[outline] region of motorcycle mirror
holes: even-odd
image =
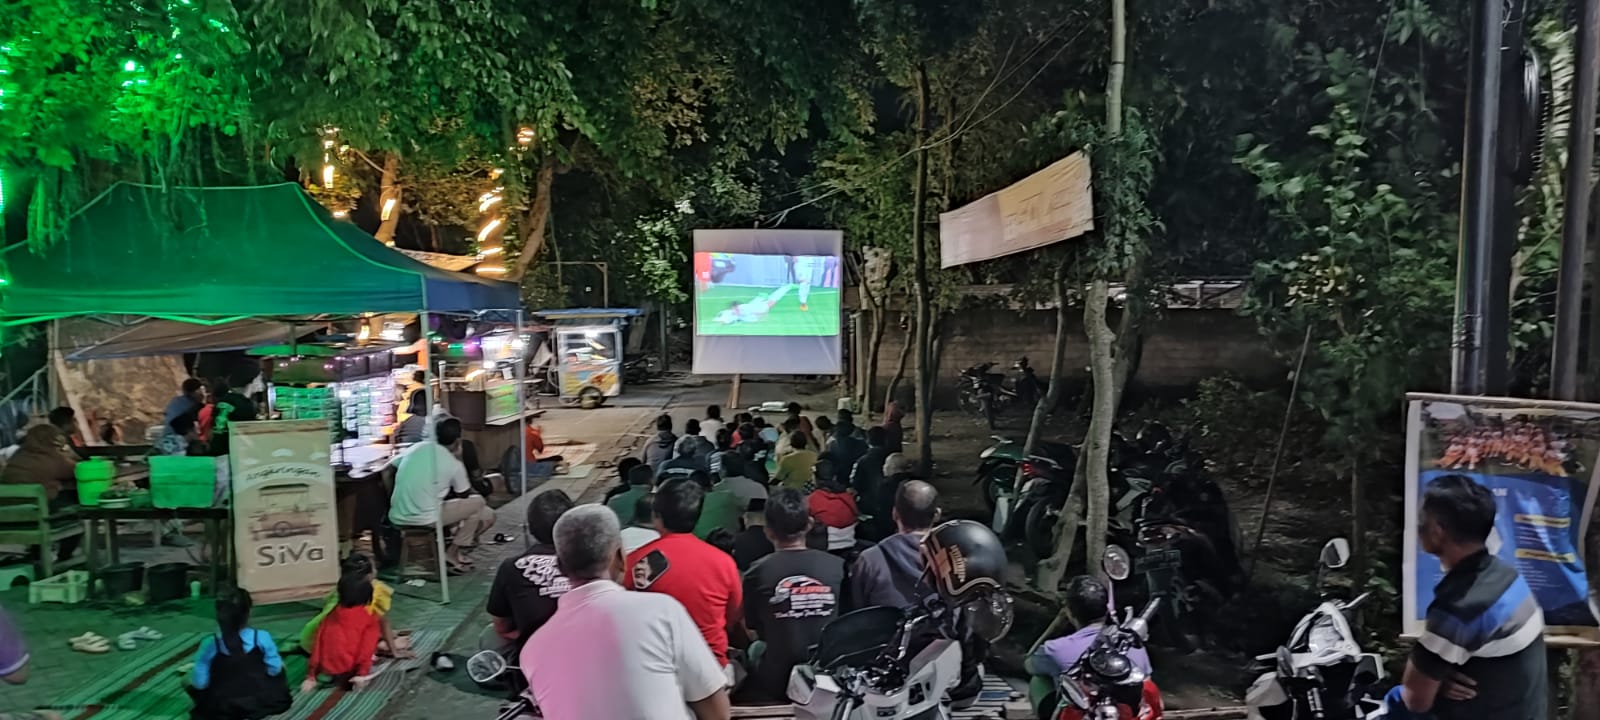
[[[1329,569],[1338,569],[1348,565],[1351,551],[1348,541],[1344,538],[1333,538],[1323,546],[1320,556],[1320,564]]]
[[[1114,544],[1109,544],[1105,549],[1102,560],[1103,569],[1108,577],[1116,581],[1126,580],[1131,574],[1131,557],[1126,549]]]

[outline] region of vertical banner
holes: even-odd
[[[328,422],[324,420],[237,422],[232,427],[230,462],[232,481],[232,510],[239,586],[249,591],[257,604],[320,598],[336,585],[339,571],[338,542],[334,478],[329,456]]]
[[[1490,552],[1514,565],[1529,585],[1544,611],[1547,634],[1600,640],[1600,622],[1592,605],[1585,563],[1586,535],[1600,482],[1600,405],[1529,400],[1415,394],[1408,396],[1404,568],[1404,634],[1419,635],[1436,586],[1445,572],[1437,558],[1422,551],[1415,528],[1422,494],[1430,480],[1444,475],[1461,474],[1490,489],[1497,499],[1496,525],[1488,541]]]

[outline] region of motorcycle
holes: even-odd
[[[623,364],[622,371],[624,384],[633,385],[644,384],[649,382],[656,376],[660,374],[660,366],[655,354],[643,354],[626,358]]]
[[[1044,394],[1045,383],[1037,377],[1025,356],[1013,363],[1013,369],[1019,371],[1019,377],[1009,384],[1005,374],[990,372],[996,363],[990,362],[978,364],[963,370],[959,378],[958,403],[963,410],[983,417],[990,428],[994,430],[996,416],[1013,405],[1029,406],[1037,402]]]
[[[936,602],[904,611],[891,607],[870,607],[845,614],[826,624],[809,663],[794,667],[787,690],[797,720],[947,720],[952,717],[946,694],[960,683],[962,659],[958,610]],[[1009,598],[998,594],[989,601],[1004,604],[998,611],[1010,617]],[[913,647],[929,637],[933,638],[913,653]]]
[[[1329,597],[1323,584],[1328,571],[1345,567],[1349,558],[1349,543],[1343,538],[1332,539],[1324,546],[1319,557],[1317,583],[1322,599],[1319,606],[1299,620],[1286,643],[1274,653],[1257,656],[1258,663],[1264,670],[1245,695],[1250,720],[1315,720],[1362,719],[1382,715],[1383,693],[1378,686],[1386,677],[1378,654],[1363,652],[1350,626],[1349,615],[1367,601],[1371,593],[1364,593],[1347,602]]]
[[[1160,608],[1161,598],[1156,597],[1149,600],[1136,616],[1129,606],[1122,623],[1106,625],[1087,650],[1057,679],[1057,705],[1050,717],[1057,720],[1162,720],[1163,708],[1159,691],[1149,674],[1130,659],[1130,651],[1144,646],[1149,639],[1149,624]],[[1102,562],[1109,577],[1115,580],[1126,580],[1132,571],[1124,550],[1109,545]]]
[[[1028,459],[1022,445],[999,435],[994,435],[995,444],[980,452],[980,462],[973,483],[981,486],[984,498],[993,517],[990,526],[1003,540],[1015,535],[1020,525],[1014,520],[1026,517],[1026,509],[1020,502],[1021,494],[1016,483],[1019,466]],[[1045,441],[1038,444],[1038,454],[1065,468],[1075,468],[1076,449],[1068,444]]]
[[[941,703],[947,689],[959,682],[961,658],[960,644],[942,636],[910,658],[910,645],[922,628],[941,619],[921,608],[906,612],[890,607],[873,607],[851,612],[829,623],[824,629],[812,662],[794,667],[788,688],[797,720],[851,720],[873,718],[949,717]]]

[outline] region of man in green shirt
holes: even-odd
[[[818,458],[818,453],[808,447],[809,441],[804,433],[797,431],[790,435],[790,450],[779,458],[776,471],[773,476],[773,484],[798,490],[803,488],[812,479],[814,467]]]
[[[606,501],[606,506],[617,515],[620,525],[625,526],[632,522],[636,504],[639,498],[651,492],[655,473],[646,463],[630,467],[627,474],[628,489]]]
[[[697,470],[690,475],[689,481],[699,484],[705,492],[700,515],[692,534],[704,541],[716,529],[724,529],[731,535],[739,533],[739,519],[745,509],[745,502],[735,494],[726,490],[713,490],[709,474]]]

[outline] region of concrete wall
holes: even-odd
[[[1268,384],[1283,381],[1286,369],[1257,332],[1254,322],[1230,310],[1212,309],[1190,310],[1173,309],[1149,328],[1135,384],[1154,390],[1184,390],[1207,378],[1223,374],[1231,374],[1253,384]],[[995,361],[995,372],[1006,371],[1019,356],[1027,356],[1040,376],[1048,376],[1053,350],[1056,313],[1052,310],[1019,311],[1005,308],[972,308],[959,311],[945,321],[942,360],[940,364],[937,397],[941,406],[953,405],[956,380],[961,370],[982,362]],[[1081,323],[1081,310],[1072,309],[1073,323],[1067,349],[1069,390],[1083,385],[1087,377],[1088,347]],[[897,364],[906,333],[892,326],[887,330],[880,352],[877,392],[882,393]],[[916,362],[915,353],[908,359],[907,386]],[[1114,312],[1109,320],[1114,330],[1118,319]],[[864,334],[867,329],[864,318],[860,329]]]

